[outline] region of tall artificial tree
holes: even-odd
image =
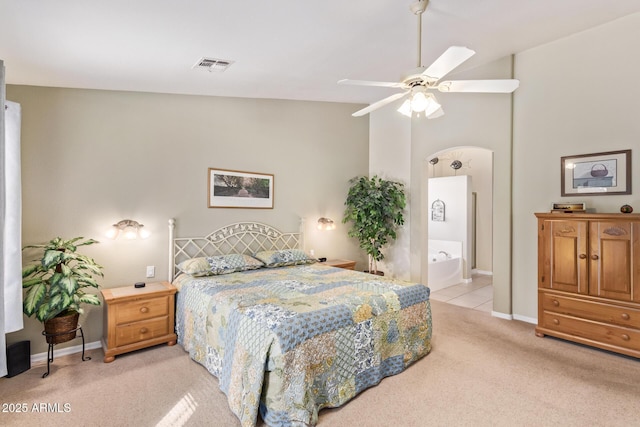
[[[385,258],[381,250],[388,243],[397,238],[397,228],[404,224],[404,212],[406,205],[406,197],[403,183],[385,180],[373,175],[373,177],[356,177],[350,180],[351,185],[345,202],[346,208],[343,219],[343,223],[351,222],[351,227],[348,232],[348,236],[357,238],[360,246],[369,256],[369,272],[377,273],[377,262]]]

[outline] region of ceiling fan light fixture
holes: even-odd
[[[411,102],[408,98],[402,104],[397,110],[399,112],[404,115],[408,117],[412,117]]]
[[[418,114],[423,113],[426,118],[434,118],[439,117],[444,114],[444,113],[440,105],[432,94],[426,92],[424,88],[419,88],[414,90],[414,92],[408,100],[407,98],[397,110],[400,113],[408,117],[412,117],[413,113],[417,113]]]
[[[427,107],[429,103],[429,99],[426,94],[422,91],[417,91],[412,94],[410,103],[412,112],[424,112]]]
[[[442,110],[441,105],[438,103],[433,95],[429,94],[427,100],[427,104],[424,110],[425,117],[432,118],[433,113],[434,115],[438,110]]]

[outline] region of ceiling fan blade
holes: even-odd
[[[371,81],[359,80],[343,79],[338,81],[338,84],[346,84],[355,85],[370,86],[385,87],[402,88],[404,83],[400,82],[385,82]]]
[[[450,47],[425,70],[422,75],[432,78],[436,81],[440,79],[474,55],[476,52],[465,47],[455,46]]]
[[[441,82],[437,87],[440,92],[473,92],[496,93],[510,93],[519,87],[519,80],[511,79],[504,79],[502,80],[469,80],[447,81]]]
[[[370,105],[352,114],[352,116],[357,117],[362,116],[369,113],[390,103],[407,95],[410,91],[405,92],[397,93],[385,98]]]

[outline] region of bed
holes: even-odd
[[[430,352],[432,327],[428,287],[421,285],[324,265],[308,257],[302,250],[302,233],[283,233],[268,225],[257,223],[237,223],[219,229],[203,237],[191,238],[175,238],[170,220],[170,274],[177,289],[176,328],[179,343],[191,357],[218,378],[220,389],[226,394],[230,408],[244,426],[255,426],[259,414],[267,425],[316,425],[320,408],[341,406],[362,391],[377,384],[385,377],[397,374]]]

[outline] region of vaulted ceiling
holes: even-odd
[[[322,1],[276,0],[250,2],[213,0],[0,0],[0,57],[5,63],[7,83],[12,84],[242,97],[369,103],[380,99],[388,89],[336,85],[337,80],[345,78],[369,80],[396,81],[417,65],[417,17],[408,10],[413,0],[326,0]],[[451,45],[466,46],[478,52],[462,68],[471,68],[640,11],[640,0],[432,0],[423,16],[422,63],[427,66]],[[225,72],[191,68],[202,56],[234,61]]]

